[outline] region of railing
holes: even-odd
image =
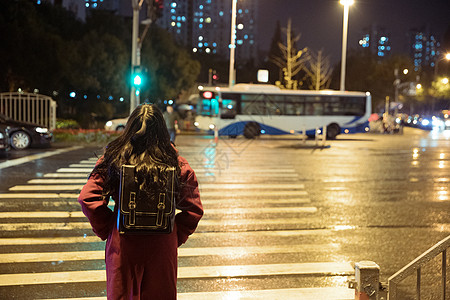
[[[442,299],[445,300],[446,298],[446,274],[447,254],[447,250],[450,246],[450,235],[432,247],[414,260],[389,278],[388,281],[388,300],[398,300],[397,296],[398,284],[407,277],[411,275],[415,272],[417,277],[416,282],[416,300],[421,300],[421,295],[420,291],[421,289],[421,270],[422,266],[434,258],[442,252],[442,270],[441,285]]]
[[[388,286],[380,282],[380,268],[375,262],[369,261],[362,261],[355,264],[355,280],[349,280],[349,288],[355,289],[355,300],[395,300],[399,299],[398,292],[398,284],[407,277],[411,275],[415,272],[417,277],[416,280],[416,300],[421,300],[421,268],[428,262],[437,256],[442,253],[442,260],[441,295],[443,300],[447,299],[446,287],[447,257],[447,249],[450,248],[450,235],[429,249],[388,279]]]
[[[55,129],[56,125],[56,102],[51,98],[47,96],[33,93],[14,92],[8,92],[4,93],[0,93],[0,112],[9,118],[18,121],[36,124],[45,127],[47,127],[51,130]]]

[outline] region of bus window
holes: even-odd
[[[295,115],[299,116],[300,115],[304,115],[304,103],[286,102],[285,105],[285,114],[288,115]]]
[[[241,108],[242,114],[247,115],[264,115],[265,113],[265,105],[263,97],[263,95],[251,94],[242,94],[241,97]]]
[[[219,104],[217,98],[212,98],[214,99],[202,99],[198,102],[197,107],[197,113],[198,115],[211,116],[217,116],[219,112]]]
[[[197,114],[199,115],[203,115],[210,116],[211,114],[211,100],[209,99],[202,99],[198,101],[197,108]]]
[[[240,113],[239,109],[240,97],[242,95],[235,93],[222,93],[221,96],[221,117],[224,118],[233,118],[238,114]]]
[[[237,112],[237,105],[235,100],[227,99],[222,99],[221,118],[225,118],[223,119],[229,118],[233,118],[236,116]]]
[[[242,100],[241,105],[241,109],[243,114],[252,115],[283,115],[283,103],[284,97],[280,95],[256,94],[242,94],[241,98]]]

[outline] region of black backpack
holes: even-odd
[[[139,189],[141,183],[137,181],[136,166],[132,165],[122,165],[120,173],[119,208],[118,213],[117,227],[120,234],[167,234],[172,232],[174,226],[175,216],[175,168],[167,166],[155,165],[151,168],[150,177],[154,181],[151,191],[147,192]],[[165,177],[168,180],[158,180]]]

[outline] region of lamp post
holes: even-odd
[[[341,3],[344,7],[343,26],[343,32],[342,49],[341,68],[340,89],[341,91],[345,91],[345,78],[346,58],[347,40],[348,22],[348,18],[349,6],[353,4],[355,0],[340,0],[340,5]]]
[[[229,87],[231,87],[234,85],[235,81],[234,75],[235,71],[235,53],[236,25],[236,12],[237,0],[232,0],[232,8],[231,29],[231,34],[230,51],[229,72]]]
[[[443,58],[438,59],[436,62],[434,70],[434,73],[435,79],[438,74],[438,65],[440,61],[445,60],[450,61],[450,52],[448,53],[446,53]]]

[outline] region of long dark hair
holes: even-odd
[[[105,179],[104,183],[103,196],[111,196],[117,193],[119,188],[120,167],[125,164],[135,165],[138,178],[141,182],[141,186],[146,186],[146,179],[151,175],[151,171],[156,165],[160,169],[167,167],[176,167],[176,179],[179,179],[180,169],[177,152],[171,143],[170,138],[162,112],[155,105],[147,104],[142,104],[133,111],[129,118],[122,134],[106,146],[103,157],[99,164],[95,167],[91,174],[99,174]],[[179,185],[179,180],[176,180],[177,188]]]

